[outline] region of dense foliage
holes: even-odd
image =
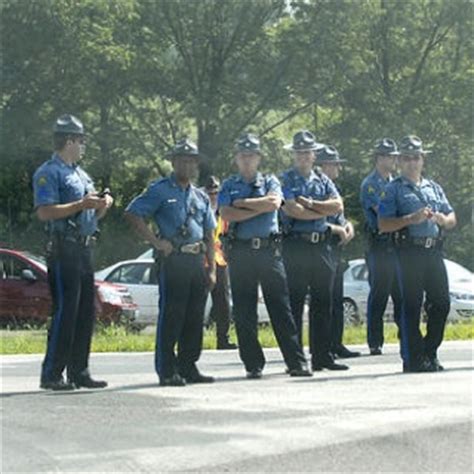
[[[459,225],[448,240],[447,255],[472,269],[472,117],[473,65],[472,3],[466,0],[296,0],[291,3],[283,0],[1,0],[1,14],[0,241],[40,251],[42,235],[41,226],[32,213],[31,173],[51,154],[51,126],[56,116],[69,111],[84,120],[90,135],[84,166],[94,177],[98,187],[111,186],[117,203],[105,222],[98,250],[99,266],[139,253],[141,248],[122,219],[123,207],[153,178],[170,171],[164,155],[176,139],[186,134],[196,138],[205,157],[201,177],[211,172],[224,176],[232,171],[232,148],[235,138],[246,129],[262,134],[265,151],[265,170],[278,173],[290,164],[291,156],[281,148],[301,126],[313,130],[319,140],[336,146],[348,162],[341,180],[348,215],[357,225],[359,237],[348,249],[349,256],[361,256],[361,212],[358,200],[359,183],[372,167],[370,150],[375,139],[385,135],[398,139],[411,132],[419,135],[433,152],[427,165],[427,174],[442,184],[458,215]]]

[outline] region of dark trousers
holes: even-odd
[[[331,340],[330,331],[334,277],[334,263],[329,245],[325,243],[313,244],[298,240],[284,240],[283,252],[288,281],[290,296],[290,302],[294,319],[298,330],[299,340],[302,344],[302,333],[304,304],[309,291],[310,299],[309,317],[310,321],[310,344],[313,365],[326,360],[330,357],[330,344]]]
[[[216,331],[218,344],[228,342],[228,333],[230,325],[230,293],[228,269],[227,266],[222,266],[216,265],[216,285],[211,293],[212,301],[212,306],[210,314],[210,319],[216,323]]]
[[[399,283],[396,277],[396,263],[397,257],[394,247],[388,242],[383,241],[370,243],[366,255],[366,261],[368,269],[368,280],[370,289],[367,306],[367,340],[369,348],[382,348],[384,341],[384,324],[383,319],[389,296],[391,296],[393,303],[395,321],[399,327],[402,300]]]
[[[344,295],[343,282],[343,277],[346,266],[345,262],[342,259],[339,249],[333,249],[333,257],[335,268],[335,274],[334,278],[331,323],[331,350],[335,350],[341,346],[343,341],[344,321],[344,306],[343,299]]]
[[[401,351],[403,360],[407,365],[419,363],[421,356],[435,357],[437,350],[443,339],[445,325],[450,308],[450,301],[448,279],[446,270],[441,251],[436,249],[426,249],[418,247],[399,248],[399,258],[397,268],[403,299],[401,315]],[[423,338],[420,331],[420,317],[424,294],[426,294],[426,300],[425,307],[428,319],[426,336]]]
[[[62,242],[55,245],[51,256],[48,257],[48,280],[53,302],[53,315],[48,334],[47,350],[42,366],[41,380],[46,381],[56,381],[61,377],[65,367],[69,378],[73,378],[87,370],[95,315],[94,299],[95,295],[93,270],[92,266],[91,249],[72,242]]]
[[[167,378],[177,373],[186,376],[191,374],[197,370],[196,363],[200,356],[202,348],[204,308],[208,294],[208,289],[204,264],[204,257],[200,255],[178,254],[172,254],[162,262],[159,274],[159,311],[156,340],[155,355],[155,369],[160,378]],[[177,354],[174,352],[177,344]]]
[[[287,367],[291,369],[301,367],[306,362],[302,347],[298,341],[297,331],[291,314],[285,270],[281,257],[276,255],[274,248],[265,248],[254,250],[236,245],[229,252],[229,264],[230,278],[233,300],[234,319],[237,333],[240,356],[247,371],[264,368],[265,360],[264,355],[258,339],[258,317],[257,313],[258,287],[260,282],[265,302],[276,338]]]

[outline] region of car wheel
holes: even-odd
[[[357,305],[353,299],[349,298],[343,298],[343,312],[345,325],[356,325],[361,324],[361,320],[359,310]]]

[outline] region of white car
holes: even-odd
[[[123,286],[127,287],[135,302],[140,309],[139,314],[136,320],[137,326],[155,325],[157,321],[159,293],[158,284],[155,271],[153,270],[154,260],[152,257],[152,249],[143,254],[137,259],[118,262],[110,266],[95,273],[96,280],[119,283]],[[259,323],[269,323],[269,317],[263,299],[261,292],[259,292],[258,309],[258,317]],[[212,304],[210,296],[206,301],[205,317],[205,323],[207,323]]]
[[[365,319],[369,291],[368,276],[368,269],[364,259],[357,259],[349,261],[349,265],[344,274],[344,298],[346,321],[361,322],[363,317]],[[449,283],[449,289],[451,301],[451,309],[447,319],[453,321],[457,321],[464,318],[470,318],[474,316],[474,278],[473,273],[455,262],[445,259],[444,261],[446,266]],[[393,305],[390,297],[385,314],[388,319],[393,319]]]

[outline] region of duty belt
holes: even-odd
[[[418,247],[422,247],[428,249],[441,247],[443,240],[439,238],[429,237],[409,237],[403,242],[408,245],[412,245]]]
[[[260,238],[257,237],[249,239],[234,239],[231,245],[247,247],[253,250],[258,250],[269,247],[276,242],[275,240],[270,238]]]
[[[188,254],[197,255],[206,251],[206,245],[203,241],[199,241],[199,242],[182,245],[182,246],[178,247],[178,252],[184,254]]]
[[[94,240],[94,236],[89,235],[85,236],[79,235],[67,234],[55,233],[53,237],[53,242],[64,243],[71,243],[78,244],[82,246],[87,247],[91,245]]]
[[[301,240],[302,240],[311,244],[316,244],[321,243],[327,240],[331,234],[328,232],[318,233],[320,232],[313,232],[311,233],[297,233],[289,234],[288,238],[292,239]]]

